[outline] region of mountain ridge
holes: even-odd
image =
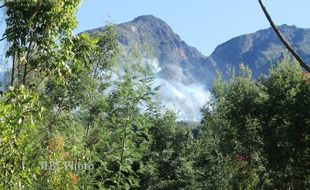
[[[267,29],[259,30],[253,33],[247,34],[242,35],[231,39],[219,45],[208,58],[212,63],[212,64],[219,65],[219,69],[223,72],[226,65],[230,65],[236,68],[242,63],[248,66],[253,72],[254,79],[256,78],[261,74],[267,74],[269,69],[271,65],[276,63],[282,60],[290,55],[277,37],[271,27]],[[285,24],[278,27],[282,33],[288,41],[296,50],[306,62],[310,63],[310,29],[305,29],[299,28],[294,25],[290,26]]]
[[[200,109],[210,97],[209,89],[211,88],[217,71],[221,72],[224,79],[231,77],[227,73],[227,67],[238,69],[240,64],[244,64],[249,67],[252,71],[254,79],[263,74],[267,74],[271,65],[275,64],[289,55],[271,28],[259,30],[249,34],[244,34],[231,39],[217,46],[213,52],[207,57],[194,47],[190,46],[177,35],[173,30],[166,22],[152,15],[142,15],[130,21],[116,25],[116,30],[119,36],[119,41],[124,50],[122,53],[124,57],[128,56],[135,50],[140,50],[145,57],[149,52],[146,46],[151,47],[152,53],[156,60],[154,65],[157,67],[155,74],[156,78],[155,84],[161,85],[160,92],[161,100],[162,104],[171,109],[179,110],[179,117],[181,120],[194,121],[200,121]],[[310,29],[302,29],[295,26],[281,25],[279,27],[282,33],[293,46],[306,62],[310,63]],[[91,34],[104,30],[104,27],[91,30],[85,32]]]
[[[271,28],[257,30],[256,32],[245,34],[235,37],[223,43],[218,45],[210,55],[205,55],[196,48],[189,45],[177,34],[173,30],[165,21],[152,15],[141,15],[130,21],[116,25],[117,31],[119,35],[119,40],[127,53],[130,53],[135,47],[144,52],[144,47],[146,44],[153,48],[152,52],[158,60],[159,64],[162,69],[160,75],[166,79],[179,81],[182,77],[182,83],[191,84],[199,82],[204,83],[206,87],[212,86],[212,82],[216,75],[217,70],[225,75],[227,68],[227,64],[231,68],[238,69],[240,64],[245,64],[252,70],[254,80],[261,74],[267,74],[271,65],[275,64],[289,55],[285,48],[275,34]],[[283,24],[279,26],[280,30],[287,39],[306,62],[310,63],[310,29],[304,28],[300,28],[294,25]],[[92,33],[104,30],[104,27],[86,31],[88,33]]]

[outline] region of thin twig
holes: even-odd
[[[294,56],[301,66],[303,68],[309,73],[310,73],[310,68],[302,59],[292,47],[284,37],[281,33],[278,28],[273,21],[266,8],[264,5],[263,0],[258,0],[263,11],[271,26],[280,40],[283,44],[293,56]]]
[[[8,36],[4,36],[4,37],[0,39],[0,42],[8,38],[6,37]]]

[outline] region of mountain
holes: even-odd
[[[180,81],[186,84],[196,83],[199,81],[207,83],[215,76],[207,74],[209,73],[214,73],[214,67],[207,62],[207,57],[203,55],[195,48],[188,45],[176,34],[173,31],[165,22],[151,15],[137,17],[137,18],[130,22],[118,25],[118,30],[120,41],[127,50],[131,51],[133,46],[140,47],[143,52],[145,46],[150,46],[154,55],[158,60],[160,67],[161,67],[160,76],[168,80]]]
[[[5,92],[7,87],[10,83],[11,76],[10,72],[11,73],[9,69],[8,70],[7,66],[2,66],[0,63],[0,92],[1,94],[4,90]]]
[[[218,46],[212,54],[208,58],[211,64],[215,65],[220,71],[224,73],[228,65],[232,67],[238,68],[238,65],[242,63],[246,65],[251,69],[253,73],[253,77],[256,78],[262,74],[267,74],[270,66],[275,64],[289,55],[289,54],[280,41],[273,30],[270,28],[264,30],[260,30],[254,33],[250,34],[243,35],[232,39]],[[306,63],[310,63],[310,29],[302,29],[295,26],[281,25],[279,28],[281,32],[298,53],[302,57]]]
[[[169,25],[162,20],[151,15],[146,15],[135,18],[133,21],[117,25],[116,28],[119,37],[119,41],[123,48],[123,56],[127,56],[137,49],[153,64],[156,77],[155,84],[161,86],[160,90],[161,102],[167,108],[177,110],[179,111],[179,118],[183,120],[194,121],[200,121],[200,107],[205,103],[209,96],[209,93],[206,87],[210,86],[215,75],[215,67],[209,62],[207,57],[203,55],[195,48],[188,45],[173,31]],[[91,34],[104,30],[104,27],[92,30],[85,32]]]
[[[252,71],[255,79],[261,74],[267,74],[271,65],[276,63],[289,55],[284,47],[271,28],[260,30],[254,33],[242,35],[234,38],[216,47],[213,53],[208,57],[199,52],[197,49],[186,44],[178,35],[174,33],[170,26],[162,20],[151,15],[140,16],[129,22],[117,25],[117,31],[119,35],[119,40],[127,54],[137,48],[143,52],[147,52],[147,47],[151,47],[152,53],[157,59],[161,69],[159,76],[168,80],[179,81],[185,84],[202,83],[206,86],[210,87],[215,76],[216,69],[225,74],[227,67],[232,67],[237,68],[242,63],[248,66]],[[310,29],[303,29],[295,26],[281,25],[279,29],[285,37],[301,56],[306,63],[310,63]],[[86,32],[93,33],[103,30],[103,28],[94,29]]]
[[[225,74],[228,68],[238,68],[241,63],[245,64],[252,70],[254,79],[263,74],[267,74],[271,65],[275,64],[289,55],[271,28],[240,36],[232,39],[218,46],[210,56],[206,56],[202,54],[195,48],[188,45],[176,34],[173,31],[169,25],[162,20],[151,15],[144,16],[140,16],[129,22],[117,25],[116,29],[119,35],[119,41],[124,49],[123,53],[124,57],[128,56],[134,49],[138,49],[143,55],[149,55],[149,47],[151,47],[151,53],[156,59],[156,83],[161,85],[160,94],[162,98],[162,104],[173,109],[179,110],[179,118],[183,120],[199,121],[200,117],[200,109],[209,97],[208,89],[211,87],[217,70],[224,74],[224,78],[229,77]],[[306,62],[310,64],[310,29],[302,29],[295,26],[283,25],[279,27],[284,36],[292,45]],[[86,32],[92,34],[104,30],[104,27],[88,31]]]
[[[181,81],[182,83],[189,84],[195,83],[199,81],[207,83],[214,77],[214,66],[210,65],[207,57],[203,55],[195,48],[188,45],[173,31],[169,25],[162,20],[151,15],[147,15],[143,16],[140,16],[129,22],[117,25],[116,28],[119,36],[119,40],[123,48],[126,55],[132,53],[135,49],[139,49],[144,55],[148,54],[149,57],[154,56],[157,58],[161,71],[159,72],[159,76],[168,80]],[[104,30],[104,28],[99,28],[97,29],[88,31],[86,32],[92,34]],[[213,75],[206,75],[207,72]]]

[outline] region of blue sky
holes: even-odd
[[[209,55],[217,45],[239,35],[254,32],[260,29],[269,27],[268,23],[265,18],[260,8],[257,0],[83,0],[81,7],[77,15],[80,24],[77,32],[102,26],[108,21],[119,23],[129,21],[140,15],[151,14],[162,19],[170,25],[176,33],[180,35],[182,39],[190,45],[195,47],[206,55]],[[266,5],[277,24],[293,24],[305,28],[310,28],[310,0],[265,0]]]
[[[102,26],[108,21],[119,23],[129,21],[140,15],[151,14],[160,18],[167,22],[180,37],[190,45],[195,47],[206,55],[209,55],[217,45],[239,35],[254,32],[260,29],[269,27],[268,23],[265,18],[260,8],[257,0],[164,0],[83,0],[81,7],[77,15],[80,24],[77,32]],[[264,0],[267,8],[277,24],[287,24],[294,25],[305,28],[310,28],[310,0]]]

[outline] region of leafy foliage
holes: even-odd
[[[39,129],[36,123],[37,120],[41,120],[42,107],[36,95],[26,90],[24,86],[21,86],[18,90],[11,89],[0,102],[0,138],[0,167],[1,171],[0,178],[0,187],[7,189],[18,189],[31,187],[35,175],[38,171],[37,165],[37,161],[32,159],[36,154],[38,146],[33,140]]]
[[[204,109],[204,131],[201,138],[204,139],[201,146],[213,139],[209,144],[209,147],[215,143],[217,154],[222,156],[228,161],[228,165],[232,166],[229,172],[232,178],[228,178],[228,187],[236,189],[244,189],[265,188],[272,189],[277,188],[288,189],[292,188],[305,189],[309,184],[309,176],[304,164],[308,164],[306,160],[309,156],[308,147],[309,143],[306,137],[309,135],[309,103],[308,99],[309,87],[308,77],[302,74],[302,71],[298,67],[290,65],[286,63],[282,63],[278,68],[271,70],[271,74],[267,77],[255,82],[250,80],[250,76],[246,74],[242,76],[236,76],[230,83],[221,83],[217,82],[214,89],[214,98],[211,104]],[[203,149],[200,154],[204,155]],[[219,170],[217,175],[222,174]]]

